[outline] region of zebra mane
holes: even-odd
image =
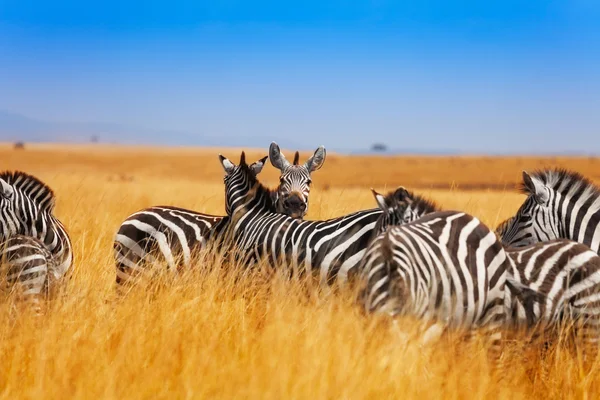
[[[297,151],[296,150],[295,155],[293,161],[293,165],[299,165],[299,152]]]
[[[507,229],[513,221],[516,218],[513,216],[506,219],[499,224],[497,226],[494,231],[501,239]]]
[[[406,189],[402,189],[402,191],[398,190],[390,192],[385,195],[385,202],[389,205],[394,206],[400,202],[404,201],[409,203],[408,206],[410,209],[418,211],[422,213],[423,215],[442,210],[436,203],[422,196]],[[400,194],[403,190],[405,194]]]
[[[239,165],[244,174],[249,180],[251,186],[252,186],[257,198],[262,194],[271,200],[274,206],[278,198],[278,191],[275,189],[271,189],[267,187],[259,181],[257,177],[252,171],[249,165],[244,162]]]
[[[55,205],[55,194],[51,188],[37,178],[22,171],[5,171],[0,173],[0,179],[2,179],[12,186],[18,191],[24,194],[38,205],[41,210],[52,212]]]
[[[410,191],[408,191],[409,196],[412,201],[410,208],[414,210],[419,210],[424,214],[428,214],[434,212],[441,211],[441,209],[435,202],[420,195],[414,193]]]
[[[587,196],[600,197],[600,188],[587,178],[580,173],[562,168],[556,168],[554,169],[547,169],[534,171],[531,175],[532,178],[541,181],[547,187],[562,195],[571,194],[580,194],[587,193]],[[530,192],[523,181],[519,188],[520,192],[526,195],[536,194]]]

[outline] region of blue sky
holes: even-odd
[[[372,142],[383,142],[400,149],[439,150],[451,149],[466,152],[550,152],[573,151],[600,152],[600,2],[593,0],[555,1],[371,1],[367,2],[137,1],[56,1],[0,0],[0,109],[43,120],[73,122],[104,122],[218,137],[227,145],[238,139],[257,136],[313,148],[322,143],[329,148],[343,150],[368,148]],[[186,144],[186,137],[172,134],[169,143]],[[157,139],[145,134],[133,139],[142,143]]]

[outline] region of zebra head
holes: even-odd
[[[293,218],[303,218],[306,214],[308,210],[310,187],[312,182],[311,177],[311,173],[321,168],[324,163],[326,156],[326,152],[324,147],[320,146],[308,160],[302,165],[299,164],[299,154],[297,151],[292,164],[285,157],[277,144],[274,142],[270,144],[269,154],[269,158],[273,166],[281,171],[280,182],[277,192],[277,212],[288,215]]]
[[[379,207],[383,212],[379,219],[375,228],[375,232],[378,234],[384,232],[388,227],[402,224],[409,221],[410,215],[409,209],[413,201],[410,195],[406,189],[400,186],[396,191],[391,192],[384,196],[372,189],[371,190]]]
[[[536,177],[530,176],[527,172],[523,171],[523,179],[522,190],[527,196],[527,198],[518,211],[515,217],[506,221],[501,226],[502,242],[507,245],[517,247],[526,246],[537,242],[548,241],[559,238],[561,229],[557,211],[555,210],[554,203],[557,203],[557,193]]]
[[[219,154],[219,158],[225,172],[224,182],[225,184],[225,199],[227,216],[231,216],[239,210],[250,207],[252,203],[261,205],[268,209],[274,210],[272,199],[269,191],[261,185],[256,178],[263,168],[267,158],[266,156],[259,160],[249,165],[245,161],[245,152],[241,152],[240,163],[236,165],[225,157]]]
[[[439,211],[439,207],[431,201],[421,196],[407,190],[403,187],[399,187],[398,189],[385,195],[379,194],[375,190],[371,189],[379,208],[383,211],[379,221],[375,229],[377,233],[381,233],[386,230],[388,226],[398,225],[414,221],[430,213]]]

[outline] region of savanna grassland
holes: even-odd
[[[56,214],[68,228],[75,248],[75,264],[71,279],[41,318],[25,314],[15,319],[8,302],[0,303],[0,317],[4,322],[0,330],[0,394],[1,398],[332,398],[494,398],[600,398],[599,362],[584,366],[577,354],[566,346],[554,345],[542,356],[539,347],[519,340],[506,346],[503,365],[496,368],[487,357],[484,345],[477,340],[466,342],[455,334],[421,346],[418,321],[402,318],[395,327],[384,319],[366,317],[353,305],[351,293],[327,294],[274,274],[268,276],[260,269],[243,273],[209,257],[200,257],[194,268],[176,277],[166,274],[153,283],[139,285],[124,297],[116,295],[112,239],[121,222],[132,212],[151,205],[175,205],[214,214],[224,214],[223,173],[215,149],[27,145],[25,150],[15,150],[9,145],[0,146],[2,169],[21,169],[47,182],[57,195]],[[514,189],[523,171],[551,165],[569,167],[600,183],[600,160],[591,158],[461,157],[351,157],[330,153],[321,171],[315,172],[308,219],[323,219],[376,205],[368,188],[372,187],[381,192],[402,185],[432,198],[445,208],[465,210],[492,226],[514,213],[524,197]],[[272,188],[277,182],[278,171],[268,164],[259,178]],[[239,149],[222,149],[223,154],[237,162]],[[247,151],[249,161],[266,155],[265,151]]]

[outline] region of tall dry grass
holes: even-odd
[[[485,346],[477,341],[466,342],[456,335],[420,346],[418,338],[419,322],[401,318],[396,326],[383,319],[365,317],[353,303],[351,294],[329,294],[317,290],[307,291],[301,282],[289,281],[278,275],[268,277],[260,270],[243,272],[210,258],[201,258],[192,269],[175,278],[167,273],[155,282],[140,284],[124,297],[115,295],[112,239],[121,221],[133,211],[155,204],[171,204],[221,215],[224,211],[222,174],[214,153],[188,150],[155,150],[105,149],[40,147],[19,152],[0,148],[5,169],[19,168],[40,176],[55,190],[58,199],[57,214],[69,229],[75,249],[75,265],[72,278],[40,319],[26,314],[15,318],[7,301],[0,304],[0,317],[5,322],[0,329],[0,395],[4,398],[478,398],[598,398],[598,363],[584,367],[575,353],[565,346],[554,346],[541,356],[539,348],[520,341],[507,345],[504,365],[497,369],[487,357]],[[335,161],[316,173],[309,217],[315,220],[375,206],[368,188],[370,176],[380,176],[384,167],[362,167],[353,184],[334,184],[338,172]],[[443,208],[466,210],[492,226],[514,212],[523,198],[512,191],[427,190],[426,185],[418,191],[435,199]],[[444,159],[441,163],[460,165],[454,171],[449,167],[437,175],[424,175],[424,180],[451,183],[454,175],[462,176],[475,166]],[[422,174],[417,166],[409,170],[405,159],[388,159],[384,168],[404,167],[403,176]],[[389,175],[374,185],[378,191],[408,183]],[[493,161],[489,174],[505,174],[502,161]],[[277,174],[270,166],[265,169],[265,180],[273,184]],[[358,159],[336,156],[340,165],[355,165]],[[332,182],[328,188],[318,185],[321,180]],[[235,160],[235,150],[224,152]]]

